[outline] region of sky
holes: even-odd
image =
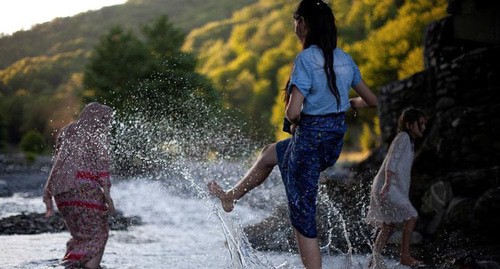
[[[66,17],[90,10],[97,10],[105,6],[108,6],[126,3],[126,0],[0,0],[0,33],[8,35],[20,30],[28,30],[34,25],[49,21],[57,17]]]

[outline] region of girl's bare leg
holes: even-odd
[[[102,259],[103,253],[99,253],[101,254],[97,255],[86,263],[85,266],[85,268],[91,268],[93,269],[100,268],[100,263]]]
[[[383,223],[379,232],[376,239],[374,247],[374,252],[381,253],[386,245],[390,235],[391,235],[395,227],[394,224],[387,224]]]
[[[403,222],[402,238],[401,243],[401,247],[400,262],[402,265],[413,266],[419,265],[423,264],[423,261],[418,260],[412,257],[411,258],[410,251],[411,235],[413,231],[416,224],[417,218],[410,218],[410,219]]]
[[[375,256],[380,257],[379,255],[383,250],[387,242],[395,227],[395,225],[393,224],[389,224],[383,223],[379,231],[374,244],[373,253],[372,257],[371,257],[369,262],[368,267],[371,268],[374,262]]]
[[[244,196],[248,192],[263,183],[272,171],[274,167],[278,162],[276,150],[276,143],[265,146],[255,163],[245,175],[232,189],[225,191],[214,181],[208,182],[208,189],[211,194],[219,198],[221,201],[223,209],[227,212],[231,212],[234,207],[234,202]]]
[[[303,264],[306,269],[318,269],[322,268],[322,260],[319,247],[318,238],[307,238],[301,234],[294,228],[295,235],[296,237],[300,255]]]

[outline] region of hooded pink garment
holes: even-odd
[[[56,143],[56,149],[53,166],[46,184],[45,192],[53,196],[70,191],[77,187],[77,174],[86,173],[90,175],[100,175],[101,180],[98,182],[102,185],[105,184],[109,186],[109,172],[110,162],[109,153],[110,147],[108,135],[110,126],[112,119],[112,109],[108,106],[94,102],[87,105],[83,110],[77,120],[69,124],[62,129]]]

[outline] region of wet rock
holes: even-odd
[[[487,191],[479,197],[474,206],[474,214],[475,218],[481,226],[481,229],[488,234],[493,238],[500,239],[500,232],[498,228],[500,227],[500,187],[498,186]]]
[[[6,181],[2,180],[0,180],[0,197],[9,197],[13,195],[13,194],[9,187],[8,186]]]
[[[288,216],[288,210],[286,206],[281,206],[276,209],[271,216],[259,223],[245,227],[244,231],[249,241],[255,249],[259,250],[274,251],[288,251],[298,249],[294,240],[294,236]]]
[[[447,224],[460,227],[468,227],[472,225],[473,217],[473,211],[475,200],[470,198],[464,197],[454,197],[450,203],[446,212],[445,221]]]
[[[45,218],[43,213],[25,213],[0,219],[0,234],[4,235],[15,234],[28,234],[51,233],[61,232],[67,230],[62,216],[58,212],[49,218]],[[129,217],[125,217],[122,213],[117,211],[117,213],[109,218],[109,226],[111,230],[126,230],[133,225],[141,225],[142,223],[140,217],[135,216]]]

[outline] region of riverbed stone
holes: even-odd
[[[13,194],[8,185],[6,181],[0,179],[0,197],[9,197],[13,195]]]
[[[52,233],[61,232],[67,230],[63,219],[59,212],[50,217],[46,218],[43,213],[28,213],[24,212],[20,214],[0,219],[0,235],[21,234],[29,234]],[[114,215],[109,217],[109,226],[111,230],[127,230],[130,226],[142,224],[141,218],[137,216],[126,217],[118,210]]]

